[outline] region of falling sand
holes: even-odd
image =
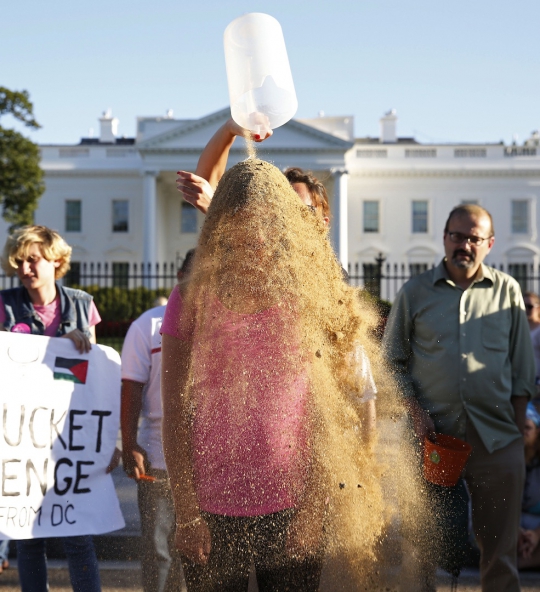
[[[220,372],[227,388],[219,395],[226,398],[228,417],[216,419],[241,431],[248,431],[264,396],[265,412],[286,426],[297,425],[281,415],[279,387],[300,381],[307,384],[304,410],[306,430],[283,427],[282,441],[269,443],[268,463],[274,462],[274,448],[301,449],[303,491],[298,491],[298,512],[313,518],[315,534],[324,519],[325,561],[321,590],[399,590],[397,579],[389,576],[399,570],[402,539],[415,550],[428,529],[417,468],[417,457],[404,421],[405,413],[392,377],[384,365],[377,331],[378,315],[369,299],[343,281],[342,270],[329,243],[325,224],[302,203],[281,172],[267,162],[250,158],[229,170],[219,183],[200,236],[192,278],[185,299],[184,318],[192,319],[201,336],[211,323],[215,308],[207,304],[217,299],[227,310],[239,314],[238,337],[242,338],[241,322],[244,317],[277,309],[275,325],[265,325],[265,341],[282,340],[279,350],[265,354],[265,360],[255,372],[252,359],[230,358],[218,335],[198,340],[191,362],[191,395],[195,411],[209,395],[206,374]],[[373,439],[364,438],[367,404],[360,399],[366,387],[354,361],[361,348],[369,358],[377,387],[377,429]],[[243,442],[226,441],[235,455],[244,459],[257,451],[246,450]],[[299,555],[311,553],[309,528],[294,551]],[[266,504],[266,491],[260,490],[261,509]],[[253,342],[246,347],[246,357],[253,354]]]
[[[243,137],[245,141],[246,145],[247,158],[250,159],[256,159],[257,156],[255,143],[252,137],[251,133],[246,130],[246,131]]]

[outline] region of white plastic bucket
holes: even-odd
[[[232,119],[241,126],[257,134],[264,125],[274,129],[284,124],[292,118],[297,110],[298,104],[281,26],[275,18],[263,13],[249,13],[234,20],[227,27],[224,34],[224,46]]]

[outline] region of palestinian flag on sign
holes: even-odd
[[[72,359],[60,357],[56,357],[54,369],[54,379],[59,380],[67,380],[79,384],[85,384],[88,370],[88,360]]]

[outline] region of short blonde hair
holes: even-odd
[[[43,257],[48,261],[60,261],[60,265],[55,271],[55,278],[60,279],[66,274],[70,267],[70,260],[72,249],[57,232],[44,226],[36,225],[31,225],[18,228],[8,237],[0,261],[2,268],[8,276],[14,276],[18,267],[16,260],[26,259],[30,248],[32,244],[37,243]]]

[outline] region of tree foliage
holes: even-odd
[[[14,227],[32,223],[34,212],[38,204],[39,199],[44,190],[43,173],[39,165],[40,155],[38,146],[33,142],[16,131],[0,126],[0,204],[2,208],[2,217]],[[33,107],[27,91],[12,91],[0,85],[0,116],[11,115],[28,127],[36,129],[40,127],[33,114]]]

